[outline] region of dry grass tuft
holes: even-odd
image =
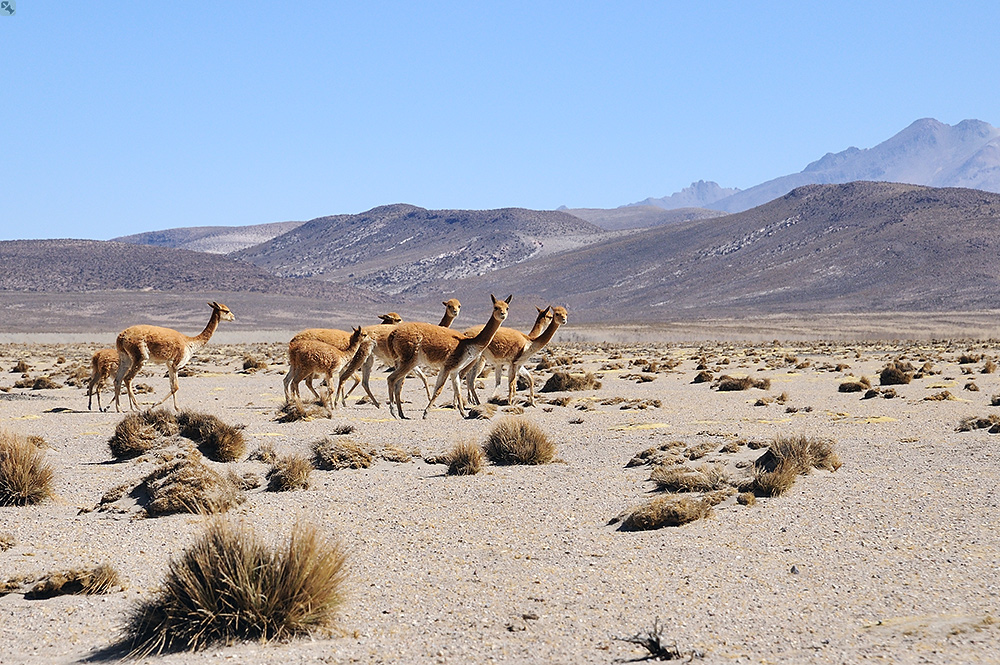
[[[652,471],[649,479],[657,484],[658,489],[671,492],[709,492],[721,489],[730,485],[729,477],[722,465],[712,464],[704,464],[696,469],[692,469],[679,465],[664,465],[656,466]]]
[[[53,496],[52,486],[54,471],[44,460],[44,453],[29,439],[4,429],[0,429],[0,505],[33,505]]]
[[[246,499],[240,488],[228,477],[223,476],[204,464],[196,451],[192,456],[178,458],[162,464],[145,477],[140,485],[148,494],[149,500],[145,508],[149,517],[183,512],[201,514],[221,513],[242,502]]]
[[[758,379],[754,379],[751,377],[734,377],[727,375],[723,375],[717,381],[715,386],[718,391],[743,391],[752,388],[757,388],[763,390],[770,390],[770,378]]]
[[[528,419],[519,417],[509,417],[501,420],[496,424],[488,435],[483,446],[486,455],[494,464],[523,464],[530,465],[545,464],[551,462],[556,452],[555,444],[550,441],[542,429]]]
[[[406,463],[411,461],[413,457],[412,453],[398,446],[388,445],[378,451],[378,458],[391,462],[400,463]]]
[[[268,481],[268,491],[287,491],[308,489],[310,476],[313,469],[312,462],[303,454],[292,454],[277,459],[273,464],[267,475]]]
[[[898,363],[890,363],[880,371],[880,385],[900,385],[909,384],[913,377],[912,371],[907,371],[907,367]]]
[[[657,498],[631,511],[621,519],[621,530],[651,530],[671,526],[678,526],[704,518],[711,514],[711,506],[703,500],[684,497],[667,496]]]
[[[857,380],[849,380],[841,383],[838,388],[839,392],[844,393],[859,392],[866,391],[872,388],[870,380],[867,377],[863,376]]]
[[[953,401],[957,399],[947,390],[927,396],[923,398],[923,401]]]
[[[475,475],[482,469],[485,457],[484,449],[474,441],[469,440],[456,443],[451,450],[447,453],[448,475]]]
[[[491,403],[487,403],[474,406],[468,409],[467,419],[483,419],[487,420],[493,417],[497,411],[497,406]]]
[[[955,430],[960,432],[967,431],[972,431],[978,429],[989,429],[992,434],[995,428],[1000,433],[1000,415],[991,414],[989,417],[969,417],[962,419]]]
[[[326,409],[322,407],[314,405],[305,406],[298,402],[292,400],[283,405],[274,420],[280,423],[286,423],[300,421],[309,421],[320,418],[326,418],[328,414]]]
[[[135,608],[125,628],[125,645],[136,658],[163,652],[202,649],[212,644],[227,644],[239,640],[275,640],[330,629],[335,612],[345,599],[343,589],[347,574],[345,550],[339,542],[324,539],[315,527],[297,524],[287,543],[274,546],[267,544],[248,528],[215,520],[210,522],[205,534],[171,563],[168,573],[156,596]]]
[[[277,458],[277,454],[273,444],[271,441],[266,441],[261,444],[248,456],[248,460],[262,462],[266,464],[272,464]]]
[[[61,595],[86,595],[107,594],[119,590],[124,590],[125,586],[120,575],[114,567],[109,564],[104,564],[91,568],[83,568],[51,573],[35,584],[25,595],[25,599],[46,599]]]
[[[820,468],[834,471],[842,465],[833,448],[834,442],[830,439],[802,435],[794,436],[784,436],[778,435],[771,443],[767,451],[754,462],[753,487],[765,496],[777,496],[788,490],[794,484],[796,477],[807,473],[813,468]]]
[[[540,390],[540,392],[553,392],[572,391],[597,390],[601,388],[601,382],[597,380],[593,373],[588,372],[584,374],[571,374],[567,372],[562,372],[556,371],[545,383]]]
[[[756,495],[752,492],[742,492],[737,495],[737,502],[741,505],[748,506],[752,506],[756,504]]]
[[[211,460],[222,462],[228,462],[238,460],[246,451],[246,442],[241,430],[243,426],[231,426],[212,415],[187,411],[182,411],[176,414],[176,419],[179,426],[181,435],[201,444],[202,450]]]
[[[259,370],[264,370],[268,368],[268,362],[264,357],[246,353],[243,357],[243,370],[247,372],[255,372]]]
[[[159,438],[173,436],[177,434],[179,430],[176,420],[172,413],[162,410],[148,410],[129,413],[117,424],[114,435],[108,440],[112,455],[117,459],[130,458],[147,452],[156,446]]]
[[[21,358],[13,367],[10,371],[12,373],[24,374],[30,370],[30,366]]]
[[[55,389],[63,388],[63,386],[48,376],[42,376],[31,381],[30,387],[32,390]]]
[[[374,460],[374,456],[370,448],[358,443],[351,439],[336,439],[325,437],[313,444],[313,451],[317,468],[331,470],[370,468]]]
[[[10,549],[17,544],[15,537],[11,534],[7,532],[0,532],[0,552],[6,551]]]

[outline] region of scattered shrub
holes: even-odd
[[[675,465],[657,465],[650,474],[650,480],[656,483],[659,489],[671,492],[709,492],[721,489],[729,485],[729,480],[724,468],[716,464],[704,464],[696,469]]]
[[[807,474],[811,468],[820,468],[834,471],[842,465],[833,449],[834,443],[831,439],[803,436],[779,436],[773,439],[767,451],[754,462],[754,485],[756,490],[767,496],[778,496],[791,487],[798,475]]]
[[[448,475],[474,475],[482,469],[485,454],[481,446],[473,441],[460,441],[447,453]]]
[[[556,450],[555,444],[550,441],[542,429],[528,419],[517,417],[509,417],[501,420],[495,425],[487,437],[483,447],[486,455],[495,464],[525,464],[532,465],[550,463],[554,457]]]
[[[863,376],[858,380],[853,381],[849,380],[841,383],[838,388],[839,392],[844,393],[859,392],[871,389],[871,385],[870,380],[866,377]]]
[[[224,644],[239,640],[273,640],[330,628],[335,610],[343,603],[346,574],[346,555],[341,543],[324,540],[313,526],[296,525],[287,544],[270,547],[247,528],[215,520],[210,522],[205,534],[171,563],[167,575],[155,597],[140,604],[133,612],[126,625],[124,646],[131,649],[131,655],[139,657],[166,651],[197,650],[212,644]]]
[[[466,416],[467,419],[483,419],[487,420],[493,417],[497,411],[497,406],[491,403],[487,403],[474,406],[468,409],[468,412]]]
[[[187,411],[182,411],[176,414],[176,419],[180,429],[179,434],[201,444],[202,450],[210,459],[221,462],[228,462],[238,460],[246,452],[246,443],[241,430],[243,426],[231,426],[212,415]]]
[[[17,542],[14,536],[7,532],[0,532],[0,552],[6,551],[13,547]]]
[[[713,381],[714,377],[711,373],[705,370],[703,370],[698,372],[691,383],[704,383]]]
[[[266,441],[258,446],[248,457],[248,460],[262,462],[266,464],[271,464],[278,458],[273,443]]]
[[[384,447],[378,451],[378,457],[389,462],[404,463],[411,461],[413,456],[412,453],[400,447],[390,445]]]
[[[109,564],[103,564],[96,567],[75,569],[48,574],[34,585],[25,595],[25,599],[45,599],[67,594],[84,595],[108,594],[116,590],[124,590],[124,584],[117,570]]]
[[[20,359],[9,372],[14,373],[22,374],[26,373],[30,370],[30,366],[22,359]]]
[[[751,377],[734,377],[727,375],[723,375],[717,381],[715,386],[718,391],[743,391],[752,388],[757,388],[763,390],[770,390],[770,378],[758,379],[754,379]]]
[[[553,392],[572,391],[597,390],[601,388],[602,384],[596,378],[593,373],[588,372],[584,374],[571,374],[567,372],[560,372],[556,371],[545,383],[540,390],[540,392]]]
[[[357,469],[370,467],[374,459],[374,455],[370,449],[350,439],[333,439],[329,437],[325,437],[312,445],[317,468],[328,470],[337,470],[350,468]]]
[[[986,374],[990,374],[995,372],[997,367],[995,363],[992,359],[987,359],[984,363],[981,373]]]
[[[991,433],[995,429],[1000,430],[1000,415],[993,414],[987,417],[969,417],[962,419],[955,430],[960,432],[965,431],[970,431],[978,429],[990,429]]]
[[[32,390],[55,389],[63,388],[63,386],[48,376],[42,376],[31,381],[30,387]]]
[[[230,508],[243,502],[245,497],[241,489],[233,481],[231,477],[224,477],[203,463],[198,452],[191,456],[174,459],[159,466],[143,479],[141,484],[150,498],[144,510],[150,517],[183,512],[205,514],[224,512]]]
[[[956,399],[949,391],[946,390],[927,396],[922,399],[925,401],[947,401]]]
[[[752,506],[756,504],[756,495],[752,492],[740,492],[737,496],[737,504],[748,506]]]
[[[175,435],[179,430],[175,417],[168,411],[162,409],[133,412],[126,415],[116,427],[115,432],[108,442],[112,455],[118,459],[134,457],[149,451],[154,447],[160,437],[167,437]]]
[[[268,363],[265,358],[251,354],[245,354],[243,357],[243,370],[247,372],[255,372],[259,370],[267,369]]]
[[[277,459],[273,464],[267,475],[269,482],[268,487],[269,491],[288,491],[309,488],[309,478],[313,468],[310,460],[303,454],[292,454]]]
[[[280,423],[296,422],[301,420],[308,421],[319,418],[325,418],[329,415],[325,408],[314,405],[305,406],[295,400],[291,400],[282,406],[274,420]]]
[[[901,385],[910,383],[912,379],[912,373],[907,371],[904,366],[902,366],[897,363],[890,363],[880,371],[880,385]]]
[[[31,505],[39,503],[53,495],[52,485],[54,473],[52,467],[45,463],[44,454],[37,446],[26,438],[0,428],[0,505]]]
[[[677,497],[670,495],[657,498],[631,511],[621,519],[621,530],[648,530],[657,529],[669,526],[679,526],[708,516],[711,512],[711,506],[703,500],[686,497]]]

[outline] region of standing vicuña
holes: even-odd
[[[289,345],[289,371],[284,380],[285,400],[293,398],[300,403],[298,385],[301,380],[318,372],[325,377],[328,388],[326,397],[323,401],[331,417],[342,389],[342,381],[359,367],[371,352],[375,342],[372,335],[357,327],[352,332],[348,347],[344,349],[313,339],[305,339],[293,340]]]
[[[501,328],[484,351],[482,356],[475,366],[466,374],[466,382],[471,401],[479,405],[478,396],[475,391],[475,380],[482,366],[488,363],[494,364],[496,374],[494,392],[501,382],[501,373],[504,366],[508,367],[508,405],[513,405],[517,383],[517,377],[520,373],[526,377],[529,389],[529,398],[526,405],[533,406],[535,397],[532,377],[524,368],[525,363],[536,353],[549,343],[559,326],[566,323],[568,315],[565,307],[557,306],[552,309],[552,317],[544,331],[537,335],[525,334],[509,328]],[[542,319],[541,309],[537,323]],[[470,334],[474,331],[470,329],[466,334]]]
[[[501,302],[491,295],[493,306],[490,320],[476,336],[471,338],[451,329],[420,322],[399,324],[389,336],[388,345],[397,366],[387,379],[388,385],[390,413],[403,419],[401,392],[404,378],[418,364],[439,369],[436,383],[423,415],[425,419],[447,380],[452,379],[455,401],[461,414],[465,415],[463,399],[458,384],[459,372],[477,360],[506,317],[511,296]]]
[[[96,391],[99,411],[103,411],[100,394],[107,380],[116,374],[119,367],[119,356],[116,348],[107,348],[96,351],[93,355],[91,361],[91,374],[89,379],[87,392],[88,398],[88,411],[92,408],[93,397]]]
[[[119,401],[122,384],[124,380],[131,408],[138,409],[139,405],[133,392],[132,381],[146,362],[167,364],[171,390],[169,394],[153,406],[158,406],[172,396],[175,410],[177,410],[176,394],[178,390],[177,371],[186,365],[194,353],[208,342],[222,320],[232,321],[236,318],[225,304],[211,302],[212,314],[204,330],[196,337],[189,337],[173,329],[148,325],[138,325],[127,328],[119,334],[116,343],[119,360],[119,366],[115,379],[115,401],[116,411],[120,411]]]

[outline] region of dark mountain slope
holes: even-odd
[[[576,321],[626,319],[653,320],[689,315],[809,311],[956,310],[997,307],[1000,302],[1000,195],[968,189],[940,189],[889,183],[858,182],[840,185],[809,185],[749,211],[725,217],[668,225],[494,273],[464,285],[455,293],[512,292],[553,304],[568,303]]]
[[[308,277],[346,283],[387,294],[414,293],[430,282],[456,280],[472,275],[480,275],[531,259],[592,243],[607,237],[603,229],[564,212],[517,209],[485,210],[428,210],[414,206],[399,204],[376,208],[361,214],[318,218],[267,242],[231,255],[283,276]]]
[[[21,240],[0,242],[0,291],[45,292],[53,293],[116,290],[181,292],[190,291],[210,292],[215,291],[268,293],[323,298],[335,298],[356,302],[370,302],[371,294],[356,289],[308,280],[278,278],[253,265],[222,256],[191,251],[103,241],[79,240]]]

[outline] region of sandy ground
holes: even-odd
[[[487,467],[477,476],[452,477],[418,457],[402,464],[381,460],[364,470],[314,471],[309,490],[278,493],[252,489],[245,503],[228,514],[270,537],[285,537],[296,520],[310,521],[344,542],[351,552],[349,594],[334,636],[269,644],[247,643],[155,658],[156,662],[327,663],[607,663],[642,658],[647,650],[619,639],[650,628],[658,618],[664,638],[709,663],[1000,663],[1000,435],[955,429],[962,418],[1000,413],[990,399],[1000,392],[1000,374],[980,372],[1000,351],[993,345],[971,342],[831,344],[805,342],[787,345],[726,343],[557,346],[553,355],[572,357],[574,371],[598,371],[604,384],[598,391],[544,394],[538,406],[525,411],[558,444],[558,462],[541,466]],[[0,507],[0,534],[12,535],[17,544],[0,555],[0,580],[110,561],[128,581],[127,590],[107,595],[28,600],[16,593],[0,596],[0,663],[66,663],[83,661],[114,641],[130,608],[157,588],[169,563],[203,530],[203,519],[186,514],[155,518],[92,510],[108,489],[148,473],[151,461],[114,462],[106,443],[121,415],[88,410],[82,387],[0,392],[0,427],[45,438],[58,496],[35,507]],[[245,425],[250,450],[269,442],[281,453],[304,452],[339,425],[354,425],[353,438],[377,449],[392,445],[430,456],[464,439],[483,440],[495,421],[461,419],[454,409],[434,409],[427,420],[393,421],[385,409],[353,402],[333,418],[282,424],[273,420],[282,402],[283,344],[209,344],[191,364],[195,375],[181,378],[179,405]],[[636,453],[677,439],[688,445],[765,442],[780,434],[832,437],[843,465],[837,472],[813,471],[780,497],[760,499],[751,507],[725,502],[703,521],[647,532],[620,532],[609,519],[656,496],[648,466],[625,467]],[[0,389],[22,377],[9,371],[19,358],[27,361],[31,377],[47,374],[59,382],[88,361],[95,344],[35,344],[0,344]],[[899,356],[937,372],[897,388],[894,400],[837,391],[846,377],[866,375],[877,385],[879,369]],[[771,379],[771,389],[724,393],[691,381],[702,356],[712,372]],[[404,390],[410,414],[418,418],[426,400],[418,381],[410,379]],[[252,374],[240,373],[245,352],[272,357],[272,367]],[[156,388],[148,403],[165,395],[167,381],[159,368],[137,379]],[[227,466],[264,475],[265,464],[242,460]],[[633,410],[617,399],[660,401],[660,406]],[[640,381],[647,360],[661,366]],[[983,356],[974,363],[958,364],[961,354]],[[372,383],[378,396],[386,392],[381,375]],[[946,390],[956,399],[924,400]],[[572,396],[565,406],[544,401]],[[699,462],[726,458],[712,451]],[[535,371],[538,386],[549,374]]]

